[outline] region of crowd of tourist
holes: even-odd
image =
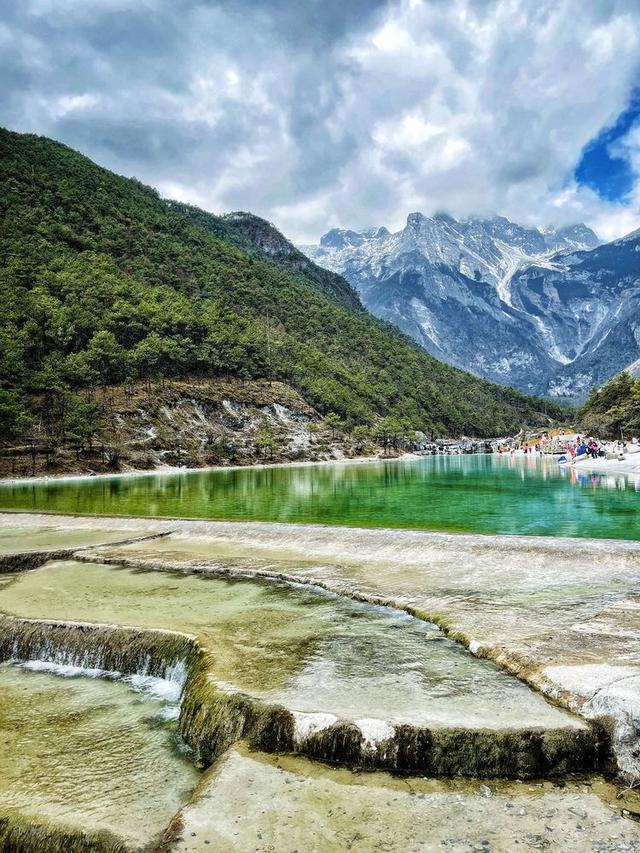
[[[541,433],[527,440],[518,439],[502,440],[497,443],[495,449],[497,453],[509,453],[509,455],[532,455],[536,454],[557,456],[560,462],[573,462],[589,459],[593,460],[597,459],[624,460],[627,454],[640,453],[640,442],[638,437],[633,437],[627,443],[622,440],[603,441],[593,437],[580,434],[566,434],[561,430],[556,430],[551,433]]]
[[[633,437],[627,445],[623,440],[602,442],[592,437],[584,437],[576,434],[575,438],[566,440],[562,449],[566,461],[574,462],[583,458],[598,459],[611,459],[624,460],[627,452],[640,452],[640,445],[637,437]]]
[[[592,438],[586,439],[578,435],[575,442],[567,442],[566,451],[569,456],[573,460],[585,455],[593,459],[602,458],[610,458],[613,456],[620,458],[624,458],[624,444],[621,442],[611,442],[600,444],[596,439]]]

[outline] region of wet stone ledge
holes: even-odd
[[[613,768],[608,730],[603,725],[593,724],[578,728],[535,728],[504,730],[381,724],[383,731],[372,737],[366,724],[380,721],[341,721],[325,714],[299,714],[279,704],[269,704],[240,693],[228,693],[210,680],[207,654],[194,660],[184,688],[180,717],[181,734],[203,765],[209,765],[241,739],[260,751],[271,753],[296,753],[327,763],[365,769],[379,769],[433,777],[510,778],[514,779],[557,778],[573,773],[610,772]]]
[[[477,778],[554,778],[573,773],[610,770],[610,741],[606,729],[599,724],[493,729],[389,724],[379,720],[342,720],[331,714],[300,713],[280,705],[222,688],[211,678],[216,649],[203,649],[193,637],[176,631],[1,616],[0,621],[0,659],[6,661],[42,660],[58,664],[126,674],[150,675],[179,682],[183,690],[179,721],[182,738],[203,765],[209,765],[240,739],[267,753],[298,753],[327,763],[370,769],[380,769],[438,777],[463,776]]]
[[[0,554],[0,573],[10,573],[26,571],[38,568],[49,561],[71,559],[78,550],[90,554],[91,549],[110,546],[120,547],[139,543],[164,537],[170,534],[170,530],[142,536],[137,536],[106,543],[97,543],[93,545],[77,546],[46,550],[30,549]]]
[[[23,661],[41,660],[56,664],[117,673],[146,675],[184,682],[187,670],[197,653],[197,648],[192,638],[175,632],[82,623],[67,623],[7,616],[0,616],[0,661]]]
[[[73,548],[67,548],[48,551],[28,551],[5,554],[0,554],[0,573],[11,573],[31,570],[39,567],[52,560],[57,560],[70,559],[77,549]]]
[[[496,629],[500,642],[473,640],[483,622],[482,608],[465,602],[462,594],[461,616],[448,606],[422,604],[423,593],[394,595],[386,579],[394,576],[391,563],[372,580],[368,569],[355,580],[328,558],[329,571],[323,569],[326,553],[318,551],[318,566],[292,568],[293,555],[299,560],[301,551],[291,548],[285,563],[279,556],[249,564],[234,558],[228,542],[222,550],[212,531],[210,537],[180,545],[183,538],[169,537],[160,549],[109,551],[108,546],[93,554],[79,553],[74,556],[81,561],[128,566],[132,568],[216,577],[264,579],[313,587],[357,601],[401,610],[416,618],[435,623],[447,637],[468,648],[476,657],[486,659],[566,710],[607,728],[615,758],[615,773],[628,784],[637,784],[640,771],[640,749],[636,689],[629,680],[625,695],[608,678],[576,688],[572,674],[587,670],[627,670],[627,662],[637,660],[632,644],[635,628],[617,624],[622,612],[618,603],[602,605],[611,622],[602,622],[602,631],[594,636],[574,632],[564,648],[564,639],[579,616],[572,616],[563,628],[563,640],[554,641],[558,628],[539,624],[531,627],[536,645],[534,653],[519,638],[517,626],[523,619],[507,619],[507,632],[516,630],[516,639],[505,639],[502,626]],[[614,585],[617,596],[629,580],[637,577],[637,544],[630,542],[607,543],[592,541],[529,542],[524,536],[507,542],[490,536],[485,542],[472,541],[473,548],[484,549],[501,571],[528,558],[532,550],[548,566],[563,560],[572,580],[585,585],[592,570]],[[332,538],[344,538],[339,547],[360,547],[375,568],[377,552],[367,549],[362,531],[329,531]],[[281,542],[283,555],[288,547],[289,537],[300,534],[289,525],[263,525],[260,530],[271,545]],[[450,550],[452,536],[394,531],[399,537],[415,538],[420,551],[437,543]],[[591,640],[595,658],[611,662],[612,666],[580,666],[582,644]],[[538,619],[564,612],[553,598],[554,606],[534,609],[531,616]],[[633,584],[628,591],[627,605],[630,613],[637,613],[637,592]],[[469,546],[471,537],[455,535],[455,550]],[[217,522],[216,529],[231,532],[235,537],[238,525]],[[367,531],[377,549],[386,546],[376,538],[380,531]],[[318,529],[312,531],[324,545],[326,531]],[[548,665],[567,656],[570,666]],[[205,558],[206,549],[217,548],[215,559]],[[480,582],[477,597],[486,600]],[[613,567],[602,566],[606,554]],[[580,616],[589,625],[589,612]],[[518,568],[527,577],[526,564]],[[501,607],[493,612],[510,614]],[[572,605],[563,609],[572,614]],[[436,583],[448,583],[441,577]],[[492,575],[487,576],[493,589]]]
[[[67,828],[15,814],[0,812],[0,850],[12,853],[52,853],[56,851],[63,853],[130,853],[130,848],[107,831],[86,832],[72,827]]]

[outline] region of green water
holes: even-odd
[[[134,691],[125,683],[83,677],[63,678],[47,672],[23,670],[2,664],[0,672],[0,818],[6,813],[78,831],[106,831],[127,844],[128,849],[137,850],[153,848],[176,811],[186,803],[198,782],[199,774],[180,749],[177,736],[165,719],[165,703],[148,693]]]
[[[558,466],[556,461],[479,455],[456,457],[432,457],[416,460],[331,465],[211,471],[0,485],[0,508],[70,513],[295,522],[512,534],[637,539],[640,533],[640,478],[592,474]]]

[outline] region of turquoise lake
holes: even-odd
[[[640,539],[640,478],[595,474],[557,465],[554,459],[530,459],[491,455],[472,455],[373,462],[169,473],[0,485],[0,508],[79,514],[174,517],[313,523],[491,533],[632,539]]]

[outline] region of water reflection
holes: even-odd
[[[402,527],[471,532],[605,537],[637,539],[640,478],[598,474],[559,464],[551,458],[479,455],[370,463],[189,472],[0,486],[0,507],[77,513],[301,522],[365,526]]]

